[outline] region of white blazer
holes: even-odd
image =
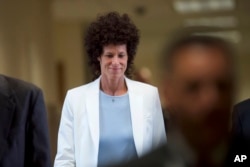
[[[72,89],[68,91],[63,106],[58,136],[58,145],[57,152],[54,164],[54,167],[96,167],[98,162],[99,136],[99,102],[100,80],[100,76],[98,79],[88,84]],[[125,78],[128,90],[131,113],[132,126],[135,145],[136,150],[139,157],[165,143],[166,139],[163,116],[158,92],[157,88],[150,85],[138,82]]]

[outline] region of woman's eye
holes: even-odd
[[[114,56],[112,55],[105,55],[109,58],[112,58]]]

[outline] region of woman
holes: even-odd
[[[63,108],[58,136],[58,148],[54,167],[69,167],[73,166],[82,167],[109,166],[116,163],[122,163],[141,156],[164,143],[166,140],[162,112],[157,88],[146,84],[130,80],[125,76],[130,76],[131,67],[136,53],[136,49],[139,42],[138,30],[126,14],[120,15],[115,12],[111,12],[99,17],[91,24],[86,34],[85,41],[86,50],[93,68],[93,73],[96,79],[91,83],[69,90],[66,96]]]

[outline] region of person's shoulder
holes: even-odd
[[[250,99],[245,99],[247,100],[244,100],[240,102],[235,105],[234,104],[233,111],[233,119],[236,123],[235,122],[235,126],[240,119],[242,124],[242,122],[244,122],[248,124],[250,120]],[[246,126],[249,127],[249,125]]]
[[[240,102],[235,105],[236,108],[242,107],[246,107],[250,109],[250,98],[245,100],[244,100]]]
[[[127,79],[127,82],[132,86],[138,90],[144,91],[149,90],[154,91],[158,88],[154,86],[149,84],[133,80],[129,79]]]
[[[244,100],[238,103],[234,106],[234,111],[235,115],[237,113],[238,115],[242,115],[242,116],[246,114],[250,114],[250,99],[245,99],[247,100]]]
[[[67,91],[68,96],[82,96],[84,95],[89,91],[94,89],[90,88],[96,84],[98,84],[96,80],[91,82],[72,88]]]
[[[6,86],[8,86],[8,87],[16,92],[20,91],[22,92],[26,91],[24,92],[31,91],[40,91],[40,88],[33,84],[29,82],[16,78],[3,75],[1,75],[2,79],[4,79],[6,82]]]
[[[20,104],[25,104],[28,99],[28,101],[31,99],[37,99],[37,97],[42,97],[43,95],[41,94],[43,94],[41,89],[35,85],[29,82],[23,80],[8,76],[2,75],[0,75],[1,89],[1,93],[3,93],[7,95],[7,96],[11,96],[16,97],[16,100],[19,101]]]

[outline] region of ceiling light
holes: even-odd
[[[241,38],[241,33],[239,31],[235,30],[230,30],[226,31],[222,31],[212,32],[208,32],[194,33],[194,35],[203,35],[216,36],[222,38],[223,38],[230,41],[234,43],[239,43],[242,37]]]
[[[190,26],[204,26],[215,27],[228,28],[232,28],[237,26],[238,22],[237,18],[233,16],[217,16],[219,17],[214,17],[210,18],[206,17],[198,18],[189,18],[185,20],[184,21],[183,25],[187,27]]]
[[[208,1],[200,0],[174,0],[173,5],[174,8],[177,12],[182,13],[188,13],[199,12],[210,11],[227,10],[233,10],[235,7],[235,1],[233,0],[206,0]]]

